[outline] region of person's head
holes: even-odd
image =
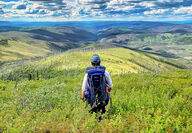
[[[92,61],[91,62],[93,66],[100,66],[100,61],[101,63],[100,58],[98,55],[93,55],[92,57]]]

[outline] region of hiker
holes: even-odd
[[[81,99],[84,101],[87,101],[88,103],[92,108],[89,112],[91,113],[95,112],[96,113],[101,111],[102,114],[106,112],[105,107],[108,104],[109,100],[109,93],[112,89],[113,86],[111,78],[109,72],[106,71],[104,66],[100,66],[101,60],[100,62],[100,58],[98,55],[94,55],[93,54],[91,63],[93,67],[88,67],[86,70],[86,74],[85,74],[83,83],[82,88],[82,95]]]

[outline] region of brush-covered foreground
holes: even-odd
[[[55,132],[69,132],[67,131],[76,132],[122,132],[120,131],[129,132],[191,132],[192,126],[192,85],[191,87],[192,79],[192,73],[183,69],[182,71],[174,71],[161,74],[144,73],[138,74],[113,75],[112,77],[114,84],[113,89],[111,93],[113,101],[113,108],[111,109],[107,107],[108,112],[102,116],[104,120],[98,122],[98,115],[94,114],[92,115],[88,113],[89,107],[85,109],[85,104],[80,100],[81,86],[83,75],[79,75],[78,77],[70,76],[62,76],[50,79],[44,79],[27,81],[19,81],[16,88],[15,86],[15,82],[5,81],[0,81],[0,132],[44,132],[48,131]]]
[[[103,119],[100,123],[97,118],[102,114],[89,114],[88,111],[91,107],[85,108],[85,104],[80,100],[81,92],[81,86],[86,67],[90,65],[89,61],[93,53],[92,52],[66,53],[59,56],[51,57],[42,60],[16,69],[8,73],[8,78],[4,75],[3,79],[12,79],[17,81],[4,81],[0,80],[0,132],[192,132],[192,76],[192,71],[188,70],[180,70],[181,66],[177,63],[162,57],[155,56],[148,54],[140,53],[125,49],[108,49],[94,52],[100,55],[102,60],[102,65],[107,66],[107,70],[112,72],[111,74],[114,85],[113,89],[111,93],[113,104],[112,110],[108,105],[106,114],[102,115]],[[155,71],[157,69],[160,71]]]

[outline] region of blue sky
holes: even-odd
[[[74,21],[109,20],[137,21],[179,21],[192,20],[192,0],[0,0],[0,20],[9,21]]]

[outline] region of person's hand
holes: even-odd
[[[108,88],[109,93],[112,89],[113,88]]]
[[[84,103],[85,99],[85,98],[81,97],[81,99]]]

